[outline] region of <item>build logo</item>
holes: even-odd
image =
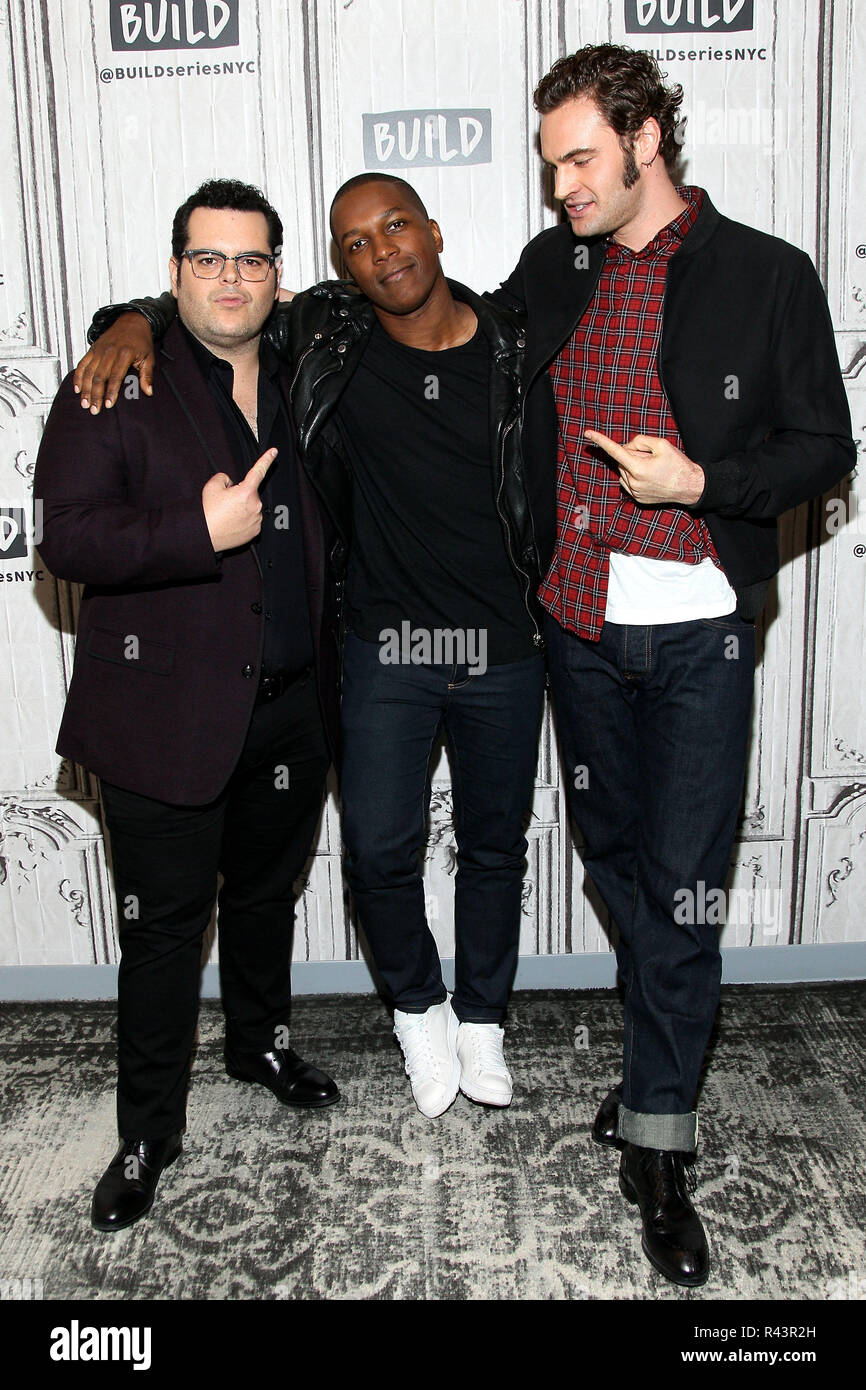
[[[645,33],[699,32],[708,34],[747,31],[753,28],[754,0],[624,0],[624,16],[626,33]]]
[[[239,44],[238,0],[109,0],[111,45],[115,52],[193,48],[204,49],[234,47]]]
[[[27,557],[29,549],[25,513],[23,508],[0,504],[0,560],[11,560]]]
[[[363,114],[363,149],[366,169],[405,167],[427,167],[437,165],[469,165],[491,162],[491,109],[461,109],[410,110]]]
[[[42,569],[18,568],[12,562],[28,561],[32,548],[41,545],[43,534],[43,499],[35,499],[32,516],[20,505],[0,500],[0,584],[16,583],[20,584],[44,580],[46,572]]]

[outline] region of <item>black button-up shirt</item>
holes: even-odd
[[[263,506],[262,530],[255,544],[263,575],[263,603],[250,599],[254,613],[263,607],[265,620],[262,675],[291,674],[313,664],[313,646],[305,577],[298,486],[291,426],[278,380],[279,361],[265,338],[260,339],[256,438],[233,396],[233,369],[230,363],[216,356],[186,329],[195,356],[218,408],[235,463],[242,477],[267,448],[275,447],[279,452],[260,489]]]

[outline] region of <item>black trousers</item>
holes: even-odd
[[[121,959],[118,981],[118,1128],[122,1139],[161,1138],[184,1128],[190,1059],[198,1015],[202,942],[217,896],[221,990],[226,1020],[226,1043],[236,1051],[271,1051],[289,1020],[294,884],[307,859],[321,809],[329,757],[317,701],[314,675],[308,672],[278,698],[255,707],[239,763],[221,796],[205,806],[172,806],[102,782],[102,796],[111,843],[117,900]],[[217,895],[217,874],[224,880]]]

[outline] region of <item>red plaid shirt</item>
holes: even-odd
[[[557,486],[557,547],[548,573],[538,592],[542,603],[565,629],[597,641],[606,613],[610,550],[695,564],[708,557],[719,562],[705,521],[680,508],[637,504],[620,486],[618,470],[608,456],[584,439],[584,430],[591,427],[622,443],[639,434],[665,438],[682,449],[682,443],[657,372],[667,262],[694,223],[705,194],[700,188],[684,187],[676,190],[689,206],[638,252],[610,240],[597,288],[573,334],[550,367],[560,428]]]

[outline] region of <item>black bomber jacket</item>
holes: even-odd
[[[696,221],[668,262],[656,369],[687,455],[705,470],[705,492],[688,510],[704,517],[744,619],[753,619],[762,609],[769,583],[780,567],[776,520],[782,513],[827,491],[855,468],[856,452],[827,300],[810,257],[795,246],[721,215],[705,193]],[[523,250],[517,267],[490,299],[525,316],[523,452],[529,459],[548,457],[553,471],[558,441],[557,418],[548,368],[577,326],[594,293],[605,261],[606,237],[577,238],[567,223],[540,232]]]

